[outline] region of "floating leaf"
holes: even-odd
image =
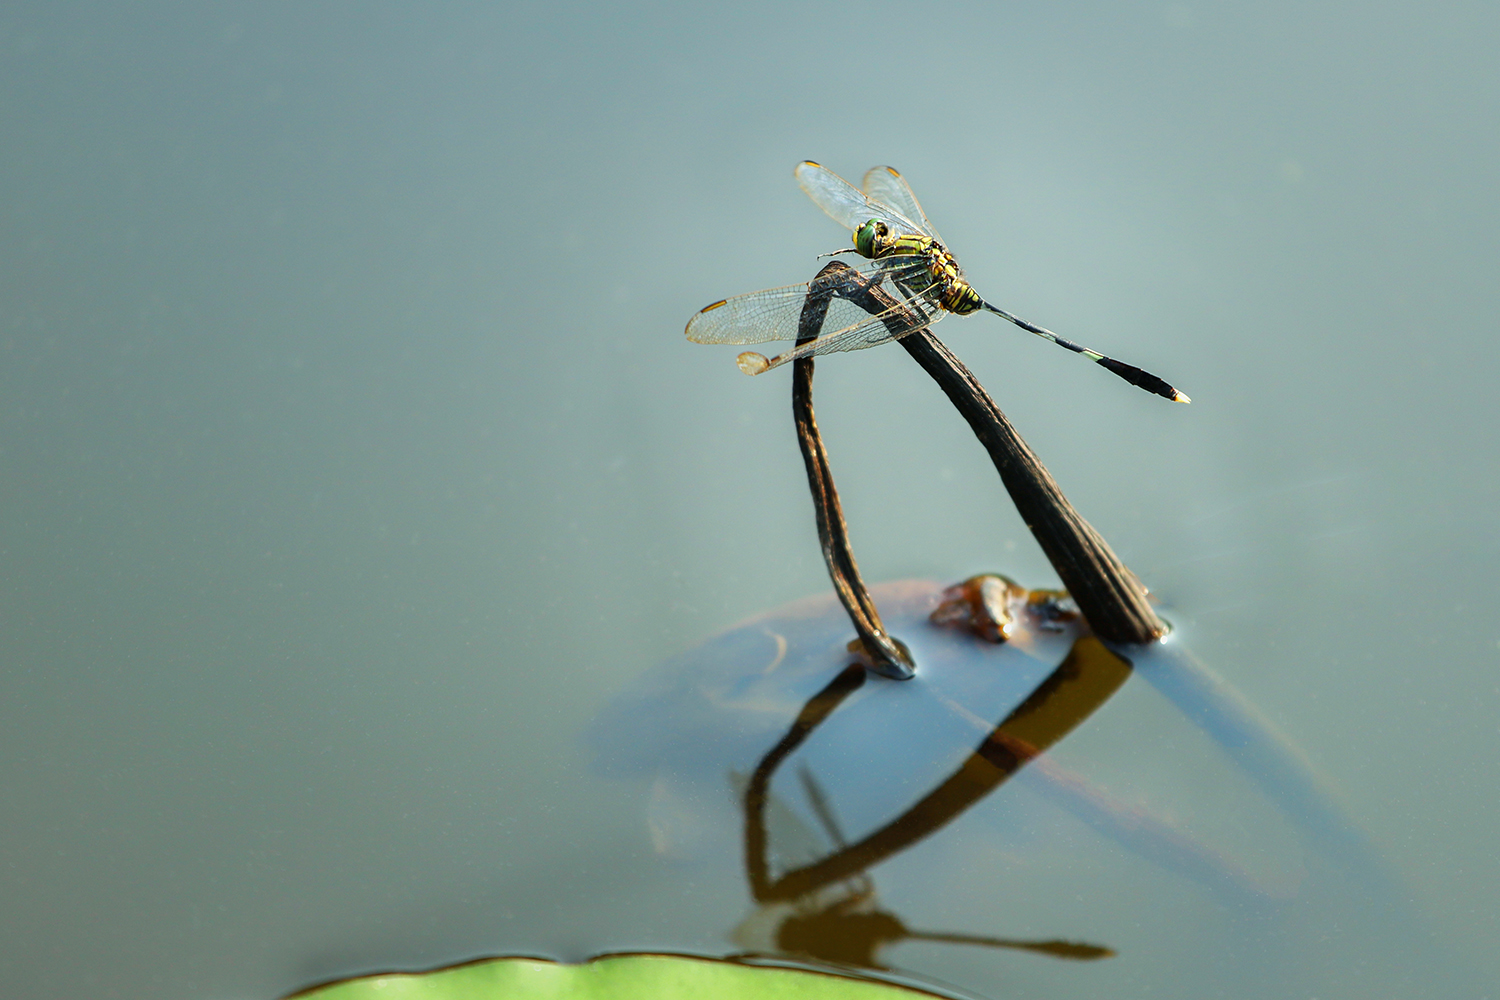
[[[926,991],[830,973],[688,956],[661,954],[604,955],[575,965],[528,957],[503,957],[479,960],[422,973],[386,973],[338,981],[299,992],[286,1000],[694,1000],[704,997],[726,1000],[905,1000],[937,996]]]

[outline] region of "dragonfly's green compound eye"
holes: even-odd
[[[854,241],[856,252],[867,258],[876,258],[881,252],[889,231],[886,224],[872,218],[854,231]]]

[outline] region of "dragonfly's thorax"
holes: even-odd
[[[899,256],[917,256],[924,260],[936,291],[937,300],[945,310],[961,315],[969,314],[981,308],[983,301],[966,281],[954,256],[939,242],[931,237],[922,235],[894,235],[885,223],[872,219],[854,232],[855,250],[863,256],[873,259],[882,259]]]
[[[853,232],[855,251],[868,259],[878,259],[895,255],[916,255],[925,253],[934,248],[943,253],[941,244],[929,237],[918,235],[897,235],[892,233],[886,223],[871,219]]]

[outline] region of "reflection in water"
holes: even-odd
[[[756,900],[792,899],[823,885],[867,869],[936,831],[999,786],[1082,721],[1118,689],[1131,672],[1129,666],[1092,636],[1081,636],[1061,665],[982,740],[955,772],[897,818],[832,856],[771,879],[747,857],[747,871]],[[762,759],[745,794],[747,856],[759,846],[758,817],[764,805],[764,791],[772,773],[858,684],[844,679],[855,671],[847,670],[811,701],[783,740]]]
[[[877,906],[873,879],[863,873],[807,892],[798,899],[765,901],[735,929],[734,940],[753,951],[782,953],[821,961],[874,969],[888,968],[878,957],[882,948],[908,940],[985,946],[1035,952],[1065,959],[1099,959],[1115,954],[1107,947],[1056,939],[1032,941],[970,934],[922,931],[909,928],[898,916]],[[830,847],[842,851],[848,846],[825,794],[811,772],[804,768],[799,773],[808,803],[823,828]],[[777,815],[771,824],[795,841],[807,839],[808,832],[793,812],[773,799],[772,806]],[[764,855],[756,858],[764,868]]]
[[[917,951],[904,963],[887,957],[892,945],[922,941],[980,945],[1060,958],[1101,958],[1118,949],[1122,961],[1069,967],[1080,976],[1127,975],[1141,962],[1175,962],[1191,982],[1235,980],[1238,995],[1272,995],[1310,968],[1328,968],[1325,927],[1335,926],[1352,955],[1361,937],[1412,941],[1416,926],[1373,852],[1301,755],[1223,681],[1214,678],[1175,642],[1113,651],[1089,632],[1060,595],[1025,591],[1000,580],[978,580],[945,591],[933,583],[909,581],[875,587],[886,622],[911,645],[922,667],[916,680],[892,684],[850,665],[848,620],[831,597],[798,602],[732,629],[657,670],[597,720],[592,738],[601,767],[648,779],[653,842],[675,864],[709,862],[724,879],[745,878],[754,910],[740,920],[732,938],[744,951],[940,976]],[[879,893],[873,869],[900,856]],[[726,774],[736,790],[731,805],[721,794]],[[999,919],[1021,933],[999,937]]]
[[[1062,958],[1093,959],[1114,954],[1108,947],[1057,940],[1027,941],[965,934],[912,931],[894,914],[876,908],[868,869],[929,836],[998,787],[1090,715],[1119,688],[1130,675],[1130,665],[1091,635],[1079,635],[1063,662],[987,734],[952,774],[894,819],[852,844],[845,839],[828,798],[807,768],[801,772],[809,804],[836,850],[772,877],[767,858],[766,808],[770,781],[781,765],[865,682],[864,668],[851,664],[806,703],[781,740],[763,756],[743,790],[745,867],[753,898],[759,905],[783,904],[773,940],[779,950],[820,960],[882,968],[876,953],[884,945],[912,939],[1023,949]],[[1039,625],[1059,620],[1058,594],[1039,593],[1034,597],[1000,577],[977,578],[950,590],[932,616],[934,622],[964,627],[997,643],[1011,634],[1021,608]]]

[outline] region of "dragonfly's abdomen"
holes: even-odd
[[[928,262],[931,275],[939,290],[939,301],[943,308],[958,315],[966,315],[979,309],[983,304],[983,300],[964,279],[954,256],[940,245],[934,242],[928,252]]]
[[[945,309],[959,315],[966,315],[974,312],[981,308],[984,302],[968,283],[960,279],[951,285],[944,288],[941,303]]]

